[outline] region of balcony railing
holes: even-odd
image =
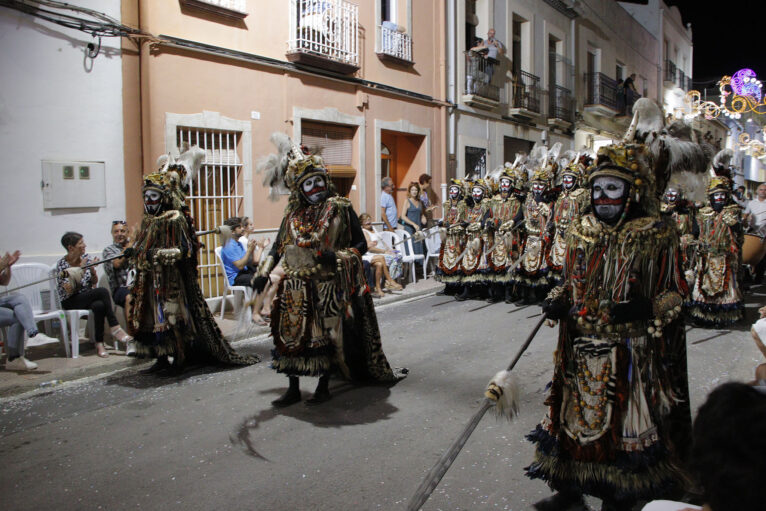
[[[359,68],[358,33],[358,6],[343,0],[290,0],[290,38],[288,42],[288,60],[330,69],[345,73],[353,72]]]
[[[618,91],[620,115],[632,115],[632,108],[636,101],[643,96],[629,88],[620,88]]]
[[[409,62],[413,62],[412,55],[412,42],[411,38],[408,34],[400,32],[397,26],[384,21],[384,23],[378,27],[379,33],[379,39],[381,46],[379,56],[384,57],[391,57],[398,60]]]
[[[562,120],[568,122],[573,122],[572,95],[570,90],[560,86],[556,86],[553,90],[549,92],[549,107],[548,118]]]
[[[498,86],[491,84],[493,74],[499,64],[495,59],[487,58],[477,53],[470,51],[465,51],[466,65],[466,73],[465,94],[479,96],[497,102],[501,99]]]
[[[524,109],[536,113],[540,113],[540,78],[530,73],[524,71],[520,71],[513,84],[513,91],[512,95],[511,108],[515,108]]]
[[[618,101],[618,88],[615,80],[602,73],[586,73],[587,87],[587,105],[599,105],[607,107],[619,112]]]
[[[666,58],[665,65],[665,71],[664,80],[665,82],[676,83],[677,79],[677,68],[675,64],[670,60]]]

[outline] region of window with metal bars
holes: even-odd
[[[177,144],[181,153],[186,146],[196,145],[205,151],[205,159],[198,175],[191,185],[190,193],[187,197],[187,204],[195,221],[197,231],[210,230],[222,225],[225,219],[234,216],[241,216],[244,199],[242,176],[243,167],[240,155],[241,147],[241,133],[234,131],[210,130],[178,126],[177,131]],[[205,245],[200,249],[198,270],[201,289],[206,299],[223,295],[225,275],[216,259],[214,251],[219,242],[218,236],[210,233],[199,240]]]

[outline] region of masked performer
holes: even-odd
[[[368,248],[357,216],[348,199],[338,196],[330,181],[321,157],[306,154],[284,134],[276,133],[271,137],[280,154],[269,156],[258,168],[267,174],[264,183],[276,188],[286,187],[291,193],[277,238],[268,257],[261,264],[253,287],[263,289],[274,266],[282,259],[285,276],[279,283],[271,315],[271,327],[274,344],[272,368],[289,377],[289,387],[285,394],[272,403],[276,406],[286,406],[301,400],[299,376],[319,376],[317,388],[309,403],[322,403],[330,398],[328,384],[331,373],[336,370],[348,379],[390,382],[397,380],[383,353],[377,319],[363,269],[362,256]]]
[[[550,392],[546,400],[548,414],[528,438],[536,444],[535,460],[527,469],[528,477],[544,479],[558,494],[535,505],[539,509],[563,509],[581,502],[583,493],[603,499],[602,510],[629,510],[636,499],[658,497],[677,484],[679,477],[678,439],[690,434],[684,329],[680,313],[686,289],[678,261],[678,238],[675,225],[659,216],[659,200],[648,147],[631,144],[603,147],[588,179],[593,210],[576,219],[567,232],[564,284],[553,289],[542,306],[548,317],[561,321]]]
[[[490,301],[495,302],[503,299],[510,301],[512,288],[510,281],[509,268],[517,258],[518,244],[518,237],[513,235],[519,230],[513,228],[513,220],[519,213],[523,204],[515,193],[516,187],[516,177],[515,170],[520,164],[521,156],[519,155],[513,165],[506,163],[498,178],[498,193],[493,196],[490,201],[491,219],[487,228],[492,230],[494,235],[494,246],[488,249],[488,264],[493,276],[493,280],[490,290]]]
[[[738,322],[743,316],[744,304],[737,277],[739,272],[743,234],[740,214],[741,208],[732,201],[731,194],[731,182],[728,177],[719,174],[711,179],[707,189],[709,203],[698,211],[696,221],[699,231],[694,284],[690,300],[686,305],[686,312],[693,322],[707,327],[722,328]]]
[[[529,163],[535,170],[530,183],[530,191],[522,209],[523,215],[525,241],[519,264],[512,274],[511,279],[516,287],[516,291],[525,303],[534,303],[542,300],[551,287],[548,262],[550,247],[550,232],[553,227],[553,203],[556,199],[553,184],[555,178],[556,162],[561,145],[558,143],[549,151],[544,147],[533,148]]]
[[[682,265],[685,275],[693,271],[695,247],[695,240],[700,232],[695,217],[695,211],[694,204],[684,198],[683,188],[677,184],[672,184],[667,187],[660,206],[661,214],[673,219],[678,229],[680,238],[680,247],[682,259]]]
[[[561,162],[561,191],[555,203],[553,210],[554,235],[550,250],[548,263],[551,270],[551,280],[561,284],[564,261],[566,253],[566,232],[570,224],[577,219],[589,203],[589,194],[587,189],[581,188],[584,171],[589,165],[592,159],[585,155],[581,157],[575,153],[568,151]]]
[[[486,183],[482,178],[470,183],[471,195],[465,199],[465,217],[463,223],[465,230],[465,246],[460,263],[463,288],[461,294],[456,297],[460,301],[482,295],[486,289],[488,281],[488,265],[486,255],[484,251],[492,245],[491,234],[485,230],[486,221],[491,217],[491,210],[489,206],[488,188]]]
[[[436,294],[449,295],[456,295],[460,293],[461,282],[460,263],[460,256],[464,248],[465,241],[464,237],[465,231],[462,224],[465,218],[465,204],[463,200],[463,181],[456,179],[452,179],[448,191],[449,196],[447,201],[443,203],[444,218],[439,223],[442,235],[442,242],[435,279],[445,284],[444,290]]]
[[[160,158],[161,168],[159,172],[145,176],[143,190],[145,213],[133,246],[135,251],[129,273],[129,298],[126,302],[126,315],[129,327],[137,344],[138,352],[157,357],[157,362],[148,372],[170,368],[169,356],[173,358],[173,370],[180,371],[187,362],[245,365],[257,362],[257,358],[237,354],[223,337],[208,308],[199,286],[197,270],[199,243],[195,235],[194,222],[185,203],[188,188],[204,157],[204,151],[195,146],[181,155],[177,161],[167,156]]]

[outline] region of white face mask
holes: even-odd
[[[627,184],[624,180],[611,176],[601,176],[596,178],[591,185],[592,193],[592,201],[595,214],[599,219],[608,223],[613,223],[619,218],[625,207],[626,198],[625,195]]]
[[[503,192],[509,192],[511,189],[512,185],[511,180],[507,178],[504,178],[500,180],[500,190]]]
[[[161,192],[154,190],[146,190],[144,193],[144,198],[145,210],[147,214],[156,215],[159,211],[161,204]]]
[[[563,187],[565,190],[569,190],[573,188],[575,184],[575,177],[570,174],[566,174],[562,176],[562,183]]]
[[[483,189],[479,187],[474,187],[472,190],[472,196],[474,200],[474,201],[478,202],[482,200],[484,193]]]
[[[323,176],[316,175],[308,178],[301,184],[304,197],[312,204],[316,204],[324,200],[327,194],[326,182]]]
[[[458,186],[451,186],[449,189],[449,195],[451,199],[455,200],[459,197],[460,189]]]
[[[673,189],[670,189],[666,192],[665,197],[665,202],[671,204],[676,202],[678,198],[678,194],[679,195],[677,191]]]

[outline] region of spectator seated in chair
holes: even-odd
[[[246,248],[239,241],[243,234],[242,218],[238,217],[230,217],[223,222],[231,231],[230,237],[222,234],[222,240],[221,259],[224,265],[228,280],[230,285],[253,287],[252,281],[256,274],[263,249],[269,243],[268,239],[257,241],[253,239],[248,240]],[[254,307],[253,321],[263,321],[259,313]]]
[[[128,275],[128,261],[126,257],[122,257],[104,263],[104,270],[106,274],[111,292],[112,299],[115,304],[124,308],[127,295],[128,295],[127,281]],[[112,222],[111,233],[113,240],[113,244],[105,248],[102,252],[102,258],[106,260],[123,253],[128,248],[132,247],[132,240],[128,235],[128,231],[126,222],[122,220],[116,220]],[[131,340],[126,344],[126,355],[130,356],[134,356],[136,352],[135,342]]]
[[[383,291],[381,288],[381,281],[385,281],[385,291],[397,290],[396,291],[402,290],[402,286],[395,281],[402,273],[402,257],[400,253],[392,248],[386,247],[377,233],[372,229],[372,220],[369,214],[363,213],[359,218],[363,233],[367,242],[368,250],[363,259],[369,262],[375,275],[372,296],[378,298],[383,297]]]
[[[91,258],[86,252],[86,245],[82,235],[75,232],[66,232],[61,239],[62,246],[67,250],[67,254],[59,260],[56,266],[58,273],[58,294],[63,310],[88,309],[92,313],[95,326],[95,339],[93,339],[99,357],[108,357],[103,342],[105,318],[111,328],[110,333],[116,339],[127,344],[132,338],[119,325],[113,309],[111,298],[107,289],[96,287],[98,277],[94,266],[87,268],[81,268],[90,263],[99,262],[97,257]]]
[[[6,341],[7,360],[5,366],[5,370],[18,371],[29,371],[37,369],[37,364],[25,358],[25,346],[24,335],[26,332],[29,338],[45,342],[53,342],[58,341],[38,331],[34,319],[34,315],[30,303],[26,297],[18,293],[0,294],[0,327],[10,327]],[[0,285],[6,286],[10,283],[11,275],[11,267],[20,257],[21,253],[17,250],[13,254],[5,253],[0,259]]]

